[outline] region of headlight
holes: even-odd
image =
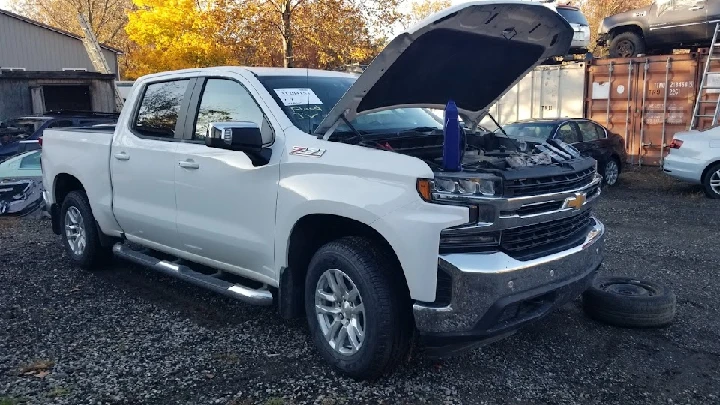
[[[482,198],[494,197],[502,194],[502,183],[500,178],[495,176],[484,174],[476,174],[470,175],[462,173],[454,174],[443,173],[438,175],[433,179],[418,179],[417,184],[417,189],[420,195],[424,200],[437,202],[444,201],[460,201],[464,200],[469,201],[473,199]]]

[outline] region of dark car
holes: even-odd
[[[720,1],[714,0],[657,0],[649,6],[606,17],[599,28],[599,34],[598,45],[603,46],[609,44],[610,57],[631,57],[645,53],[671,53],[673,49],[709,46],[712,41],[715,26],[720,20]]]
[[[573,146],[584,155],[594,158],[598,163],[598,170],[603,177],[606,185],[614,185],[623,169],[623,164],[626,160],[626,156],[624,140],[620,135],[613,133],[594,121],[582,118],[564,118],[560,119],[541,119],[521,121],[506,125],[502,128],[508,136],[516,140],[532,144],[542,143],[549,139],[559,139]]]
[[[99,124],[116,122],[119,114],[108,113],[57,111],[37,116],[24,116],[6,120],[0,124],[0,161],[24,151],[35,149],[34,145],[41,136],[45,128],[71,127],[81,127]]]

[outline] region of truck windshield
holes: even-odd
[[[315,130],[353,83],[356,78],[349,77],[289,76],[260,76],[258,78],[296,127],[310,134]],[[356,130],[365,133],[385,133],[406,130],[414,128],[433,128],[442,129],[442,121],[430,114],[424,108],[398,108],[390,110],[371,113],[356,117],[351,123]],[[338,127],[337,132],[350,132],[351,130],[347,125],[343,124]]]

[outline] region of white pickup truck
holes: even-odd
[[[92,268],[111,254],[253,304],[276,305],[282,317],[305,316],[318,353],[337,370],[355,378],[375,378],[394,368],[418,341],[433,355],[447,355],[504,337],[584,292],[603,260],[604,226],[591,212],[601,190],[595,161],[558,142],[528,147],[503,136],[472,130],[495,101],[536,65],[554,55],[566,54],[574,32],[563,18],[544,5],[521,1],[483,1],[465,3],[438,13],[393,40],[359,77],[345,73],[300,69],[223,67],[165,72],[142,77],[135,84],[116,125],[103,128],[46,130],[42,147],[43,179],[54,232],[60,235],[71,261],[83,268]],[[453,100],[465,123],[454,146],[447,135],[455,130],[429,111],[444,108]],[[461,171],[444,162],[444,149],[461,153]]]

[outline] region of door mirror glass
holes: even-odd
[[[261,129],[257,124],[247,121],[234,121],[230,122],[209,123],[207,134],[205,138],[206,146],[210,147],[250,152],[257,152],[261,150],[264,144]]]

